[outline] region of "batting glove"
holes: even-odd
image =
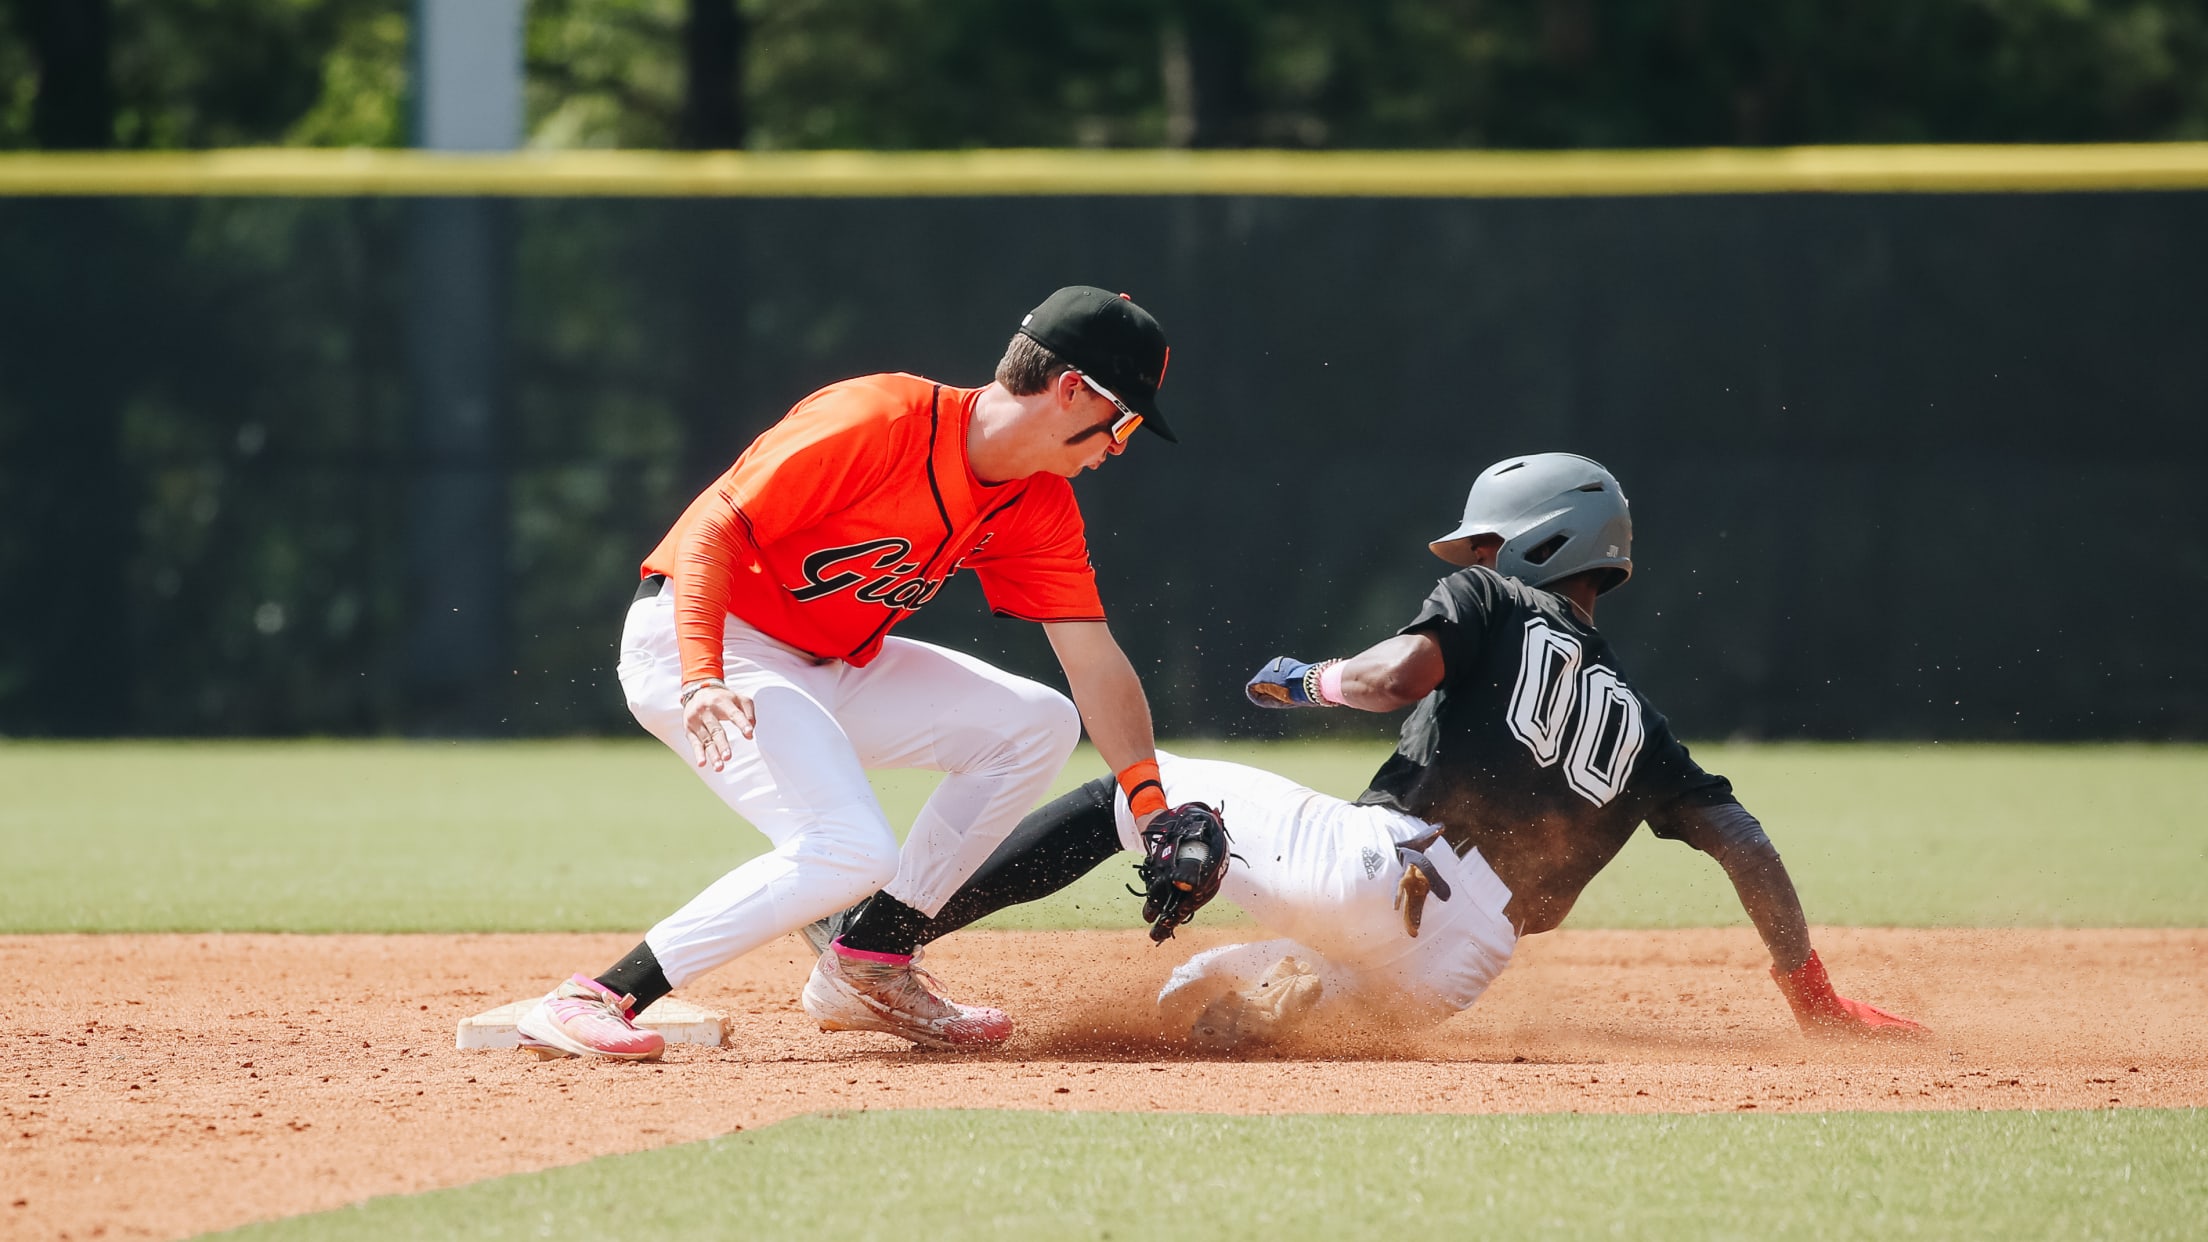
[[[1914,1038],[1931,1034],[1922,1024],[1886,1012],[1874,1006],[1837,995],[1822,963],[1814,951],[1803,965],[1792,973],[1783,974],[1774,967],[1771,972],[1805,1034]]]
[[[1332,661],[1309,664],[1286,657],[1276,657],[1263,666],[1245,686],[1246,697],[1256,706],[1270,709],[1331,706],[1319,696],[1317,681],[1320,674]]]

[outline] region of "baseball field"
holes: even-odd
[[[2199,1238],[2208,1206],[2208,747],[1701,746],[1696,757],[1730,777],[1786,855],[1839,990],[1923,1020],[1936,1034],[1924,1044],[1830,1045],[1798,1035],[1721,871],[1695,853],[1641,834],[1593,885],[1562,931],[1531,939],[1480,1004],[1430,1033],[1338,1026],[1235,1060],[1187,1053],[1146,1020],[1148,996],[1183,955],[1237,935],[1237,916],[1215,906],[1167,947],[1150,946],[1113,865],[1062,896],[944,940],[928,963],[960,999],[1005,1006],[1021,1025],[1005,1050],[979,1055],[918,1054],[891,1036],[818,1034],[795,1004],[808,961],[792,937],[717,972],[683,994],[730,1017],[728,1047],[673,1047],[662,1065],[554,1062],[452,1048],[457,1021],[611,962],[647,925],[763,844],[651,743],[0,745],[0,973],[10,997],[0,1051],[0,1239],[174,1238],[233,1228],[253,1238],[525,1237],[1342,1237],[1413,1231],[1500,1236]],[[1362,789],[1382,744],[1178,747],[1258,763],[1338,794]],[[893,822],[909,821],[929,778],[895,773],[877,782]],[[1061,783],[1102,770],[1084,749]]]

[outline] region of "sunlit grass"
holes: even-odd
[[[407,743],[224,743],[0,744],[0,931],[282,930],[287,931],[640,930],[764,846],[764,837],[724,808],[677,758],[651,742]],[[1728,774],[1779,845],[1815,922],[1870,925],[2208,926],[2208,836],[2199,831],[2198,795],[2208,787],[2208,748],[1789,745],[1697,748],[1705,765]],[[1690,926],[1741,922],[1738,906],[1717,867],[1687,848],[1641,834],[1588,890],[1569,926]],[[1183,744],[1180,751],[1266,765],[1322,790],[1354,797],[1387,752],[1382,744]],[[1121,888],[1131,869],[1113,862],[1052,900],[998,915],[996,926],[1133,926],[1137,907]],[[876,783],[892,823],[908,823],[935,780],[927,773],[885,773]],[[1104,770],[1084,747],[1058,782],[1063,789]]]

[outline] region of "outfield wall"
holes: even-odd
[[[1175,345],[1163,399],[1185,442],[1151,440],[1079,485],[1117,634],[1145,670],[1163,731],[1249,734],[1379,723],[1245,711],[1238,681],[1270,653],[1337,654],[1391,631],[1441,570],[1423,543],[1448,528],[1476,469],[1504,453],[1569,448],[1611,464],[1635,502],[1641,576],[1603,605],[1631,674],[1692,737],[2208,737],[2208,666],[2189,621],[2208,607],[2208,501],[2194,482],[2207,460],[2208,157],[2173,148],[1388,157],[974,155],[460,160],[364,155],[0,159],[0,600],[0,733],[564,732],[630,729],[607,669],[635,564],[693,492],[792,401],[823,381],[884,368],[981,383],[1019,314],[1059,282],[1128,288],[1159,314]],[[969,583],[901,631],[979,649],[1042,676],[1051,666],[1034,627],[986,619]],[[425,420],[425,392],[462,412]]]

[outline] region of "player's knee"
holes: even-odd
[[[815,873],[833,873],[863,895],[884,886],[896,875],[900,846],[888,825],[870,816],[853,815],[824,818],[798,836],[794,851],[799,861],[810,864]]]
[[[1022,696],[1023,728],[1017,736],[1023,749],[1031,753],[1063,756],[1071,753],[1080,738],[1081,723],[1077,707],[1066,695],[1038,683],[1027,683]]]
[[[823,890],[832,890],[839,905],[848,905],[885,887],[896,877],[899,860],[894,850],[887,854],[838,853],[815,861],[826,865],[814,871],[816,884]]]
[[[986,716],[970,720],[945,737],[948,769],[955,772],[1014,775],[1061,766],[1080,739],[1080,714],[1068,697],[1049,687],[1020,678],[1006,681]]]
[[[854,901],[888,886],[897,874],[899,861],[897,852],[892,841],[892,848],[885,854],[870,855],[861,866],[853,869],[851,879],[854,892],[850,900]]]

